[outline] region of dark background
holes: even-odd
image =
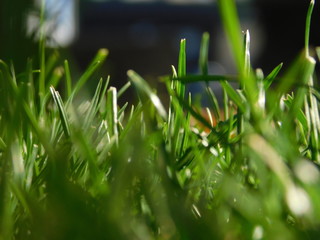
[[[216,4],[212,3],[207,5],[195,4],[175,5],[162,2],[154,3],[146,3],[128,4],[117,1],[103,2],[79,1],[79,15],[78,36],[72,45],[65,49],[60,49],[74,64],[74,68],[80,72],[85,68],[99,48],[105,47],[109,49],[110,55],[101,73],[111,75],[112,86],[120,87],[127,81],[126,74],[127,69],[133,69],[142,75],[152,84],[157,84],[157,76],[171,73],[171,65],[177,65],[180,38],[187,38],[188,72],[197,73],[198,54],[202,32],[208,31],[211,35],[210,62],[212,63],[211,74],[234,72],[233,66],[223,33]],[[304,35],[305,19],[309,1],[305,0],[296,0],[292,1],[282,0],[255,0],[237,4],[244,31],[248,27],[252,36],[252,64],[254,68],[262,68],[266,74],[282,61],[285,69],[292,61],[302,49],[304,45]],[[28,11],[33,8],[32,1],[8,0],[0,0],[0,58],[7,61],[12,60],[15,64],[17,71],[23,71],[27,57],[37,58],[37,44],[25,36],[25,17]],[[320,34],[319,30],[320,16],[320,7],[316,4],[312,21],[311,44],[315,46],[320,45]]]

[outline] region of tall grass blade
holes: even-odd
[[[120,98],[123,94],[126,90],[127,92],[127,88],[128,90],[131,85],[131,82],[129,81],[118,91],[117,96],[117,98]]]
[[[305,54],[303,53],[298,60],[284,78],[283,82],[279,87],[279,92],[283,92],[289,90],[292,84],[296,83],[301,86],[295,92],[295,96],[292,103],[289,111],[288,116],[285,121],[284,126],[292,126],[292,121],[300,110],[303,105],[304,100],[307,93],[307,88],[303,86],[305,86],[310,80],[314,72],[315,65],[316,63],[314,59],[310,57],[305,57]],[[297,79],[295,80],[300,82],[295,82],[292,79]]]
[[[47,92],[50,92],[48,91],[50,86],[52,86],[57,87],[63,75],[64,74],[63,69],[62,67],[56,67],[53,71],[50,78],[48,80],[48,88],[47,86],[45,90],[47,94]]]
[[[199,58],[199,67],[201,71],[200,71],[202,75],[208,75],[208,62],[209,44],[210,36],[208,32],[204,32],[206,33],[203,33],[201,42]]]
[[[136,88],[140,98],[143,100],[147,98],[151,100],[152,103],[161,117],[164,119],[168,118],[167,117],[167,113],[160,100],[157,95],[153,92],[147,83],[142,77],[132,70],[129,70],[127,73],[134,87]]]
[[[184,100],[181,97],[177,96],[180,104],[196,119],[202,124],[206,127],[212,131],[215,131],[213,127],[211,126],[210,122],[207,121],[202,115],[192,108],[192,106]]]
[[[64,67],[66,82],[66,98],[69,98],[71,96],[72,90],[72,79],[70,71],[69,63],[68,60],[65,60],[64,63]]]
[[[234,0],[218,0],[218,4],[221,16],[222,21],[224,25],[225,30],[231,45],[232,51],[234,55],[236,65],[238,70],[240,74],[240,76],[244,76],[245,72],[244,71],[244,67],[243,48],[241,33],[241,28],[239,22],[235,4]]]
[[[237,106],[242,113],[244,113],[246,110],[245,103],[244,103],[242,98],[239,95],[228,82],[224,81],[220,81],[220,83],[222,87],[226,92],[230,98]]]
[[[26,102],[29,106],[32,112],[33,110],[34,114],[36,112],[35,105],[35,90],[33,73],[32,68],[32,60],[29,59],[27,62],[26,72],[27,76],[27,93]]]
[[[46,79],[45,78],[46,74],[45,53],[45,34],[43,31],[45,30],[41,30],[42,33],[41,34],[39,47],[40,49],[39,51],[40,55],[39,60],[40,58],[40,67],[39,84],[38,89],[39,93],[40,103],[41,104],[45,94],[45,88],[46,82],[45,84]],[[43,29],[45,27],[41,26],[39,26]]]
[[[257,70],[256,68],[256,75],[258,91],[259,91],[258,96],[258,104],[257,104],[260,109],[264,111],[263,112],[265,111],[266,95],[265,87],[264,83],[264,75],[262,70],[258,68]]]
[[[220,113],[220,109],[218,101],[212,89],[208,86],[207,85],[206,90],[207,94],[209,99],[209,101],[211,104],[211,105],[216,122],[219,122],[221,118]]]
[[[281,69],[283,65],[283,63],[281,63],[276,67],[275,67],[272,71],[264,80],[264,86],[265,90],[269,89],[269,88],[276,78]]]
[[[46,63],[45,70],[46,70],[45,75],[45,79],[47,79],[50,75],[50,74],[55,67],[59,59],[59,53],[56,51],[54,51],[49,57],[47,61],[46,59]]]
[[[53,86],[51,86],[50,89],[52,96],[57,107],[59,112],[63,129],[66,136],[66,137],[70,137],[70,133],[69,120],[68,122],[66,111],[62,100],[58,91],[55,90]]]
[[[187,72],[186,71],[186,39],[182,39],[180,42],[180,47],[178,63],[178,77],[185,77]],[[184,98],[185,94],[185,85],[180,82],[177,82],[176,85],[176,89],[177,93],[180,97]]]
[[[283,77],[282,81],[280,82],[279,83],[277,87],[275,92],[282,94],[289,93],[291,89],[292,89],[297,86],[302,86],[306,85],[308,81],[310,76],[312,76],[313,72],[314,64],[315,60],[310,57],[306,57],[305,52],[302,52],[298,57],[293,63],[292,65]]]
[[[241,29],[237,14],[235,0],[218,0],[218,4],[224,28],[231,46],[232,52],[234,55],[236,65],[239,75],[240,84],[245,91],[246,95],[248,99],[249,106],[250,106],[253,114],[256,114],[255,107],[258,98],[257,93],[257,88],[255,79],[253,75],[248,70],[248,61],[247,56],[248,44],[250,39],[248,37],[245,41],[246,49],[243,47],[241,33]]]
[[[320,121],[318,104],[316,98],[312,93],[312,89],[314,84],[313,77],[313,69],[310,73],[309,78],[307,82],[309,87],[309,97],[310,107],[308,110],[310,117],[311,123],[310,121],[311,133],[310,143],[311,153],[311,159],[316,162],[320,164],[319,145],[319,141]],[[309,43],[310,33],[311,21],[312,13],[314,8],[315,2],[314,0],[311,0],[310,3],[307,13],[306,19],[305,34],[305,50],[306,58],[312,62],[315,66],[315,60],[310,56],[309,49]]]
[[[305,50],[306,56],[310,56],[309,53],[309,43],[310,33],[311,21],[312,13],[314,8],[315,2],[315,0],[311,0],[309,6],[307,13],[306,21],[305,32]]]
[[[230,112],[229,109],[229,99],[228,94],[226,90],[227,89],[223,89],[223,106],[224,116],[224,120],[228,119],[230,114],[228,113]]]
[[[103,63],[107,57],[108,55],[108,50],[106,49],[100,49],[90,64],[75,85],[71,94],[71,99],[77,94],[83,85],[84,85]]]
[[[122,116],[126,109],[128,105],[128,102],[127,102],[119,109],[118,114],[118,115],[119,120],[121,116]]]
[[[88,129],[94,118],[94,117],[98,111],[100,106],[101,100],[106,91],[108,83],[108,80],[104,87],[103,86],[103,79],[101,78],[96,88],[95,94],[94,95],[90,103],[90,105],[87,111],[87,115],[85,116],[84,123],[83,122],[84,129]]]
[[[111,137],[115,136],[114,137],[116,138],[116,142],[118,145],[118,121],[117,102],[117,92],[116,88],[112,87],[111,86],[107,92],[107,116],[106,120],[107,120],[108,131]]]
[[[244,36],[244,67],[245,75],[248,76],[250,75],[251,68],[250,51],[250,34],[249,30],[247,30]]]

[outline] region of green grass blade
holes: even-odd
[[[229,99],[227,91],[224,88],[223,90],[223,106],[224,116],[224,120],[228,119],[230,114],[229,113]]]
[[[285,74],[282,79],[282,80],[278,85],[276,90],[275,91],[280,94],[285,94],[290,92],[290,90],[297,86],[301,86],[306,85],[308,81],[310,76],[312,76],[313,71],[314,63],[315,60],[309,57],[306,57],[305,53],[303,51],[293,63],[289,69]]]
[[[178,77],[178,75],[176,69],[173,65],[171,65],[172,73],[172,79],[177,79]]]
[[[103,187],[102,174],[99,173],[99,170],[97,166],[98,161],[97,154],[94,148],[91,143],[90,138],[88,138],[85,132],[80,130],[81,129],[75,129],[75,131],[73,131],[72,140],[74,147],[76,147],[85,164],[88,164],[88,170],[87,172],[85,168],[85,173],[83,174],[86,174],[85,179],[84,181],[89,182],[86,184],[90,184],[88,190],[95,191],[96,191],[98,186]]]
[[[42,99],[44,98],[45,92],[45,86],[46,66],[46,56],[45,54],[46,48],[45,30],[44,21],[45,15],[44,17],[45,11],[45,1],[42,1],[41,9],[40,22],[40,32],[39,51],[40,71],[39,80],[39,84],[38,88],[40,101],[40,104],[42,104]]]
[[[208,60],[209,46],[210,36],[208,32],[204,32],[206,33],[203,33],[202,38],[200,49],[199,60],[199,67],[201,71],[200,71],[202,75],[208,75]]]
[[[250,51],[250,34],[249,30],[247,30],[244,37],[244,69],[246,76],[249,76],[251,69]]]
[[[122,131],[120,137],[120,141],[122,142],[126,137],[130,130],[133,128],[134,124],[139,121],[138,119],[141,114],[143,110],[143,107],[141,102],[140,101],[136,107],[135,107],[132,105],[128,121],[126,125]]]
[[[233,52],[237,68],[241,76],[245,75],[244,74],[244,67],[243,48],[241,33],[241,28],[239,22],[235,4],[234,0],[218,0],[218,4],[221,16],[222,21],[224,25],[225,30],[231,45],[232,51]]]
[[[289,86],[290,88],[290,81],[289,83],[290,79],[292,84],[292,80],[291,79],[296,79],[296,81],[301,81],[297,84],[300,84],[300,86],[303,86],[307,84],[312,76],[314,72],[315,65],[316,63],[314,59],[310,57],[305,57],[305,54],[301,54],[301,56],[294,66],[297,66],[291,70],[285,77],[284,80],[288,80],[289,84],[287,85],[282,84],[279,88],[279,91],[283,91],[284,88],[286,91]],[[303,105],[304,100],[307,93],[307,88],[303,87],[300,87],[296,90],[295,95],[292,104],[289,111],[288,116],[285,121],[284,126],[291,126],[292,122],[292,121],[300,110]]]
[[[82,75],[75,85],[71,94],[71,99],[78,93],[81,88],[89,79],[97,70],[103,63],[107,57],[108,55],[108,50],[106,49],[100,49],[94,58],[91,63],[86,70]]]
[[[59,53],[56,51],[54,51],[50,56],[46,62],[45,71],[46,69],[45,75],[46,80],[50,75],[50,74],[55,67],[59,59]]]
[[[228,82],[224,81],[221,81],[220,83],[222,87],[226,92],[232,101],[235,103],[242,113],[244,113],[246,109],[245,105],[242,99],[239,95]]]
[[[189,111],[186,114],[186,121],[183,123],[185,124],[183,128],[181,128],[177,135],[178,137],[176,143],[177,143],[175,149],[176,147],[176,157],[177,155],[180,159],[184,153],[186,148],[187,148],[188,138],[189,137],[187,137],[190,131],[190,117],[191,115]],[[188,101],[188,105],[191,106],[192,102],[192,100],[191,93],[189,93]],[[181,139],[179,142],[179,138]]]
[[[182,97],[177,96],[178,99],[180,104],[196,119],[202,124],[206,127],[212,131],[215,131],[213,127],[211,126],[210,122],[205,119],[202,115],[192,108],[192,106],[187,102],[181,98]]]
[[[105,82],[102,92],[101,92],[97,108],[97,110],[102,108],[103,105],[104,107],[105,102],[105,98],[108,86],[109,86],[110,80],[110,76],[108,76]],[[103,116],[105,116],[104,114]],[[103,118],[104,120],[104,117]]]
[[[319,149],[319,135],[320,127],[319,110],[318,103],[315,96],[312,94],[311,89],[313,85],[313,81],[312,77],[309,81],[310,88],[309,91],[309,96],[310,106],[309,111],[311,122],[311,139],[310,144],[312,149],[313,149],[311,157],[312,160],[318,163],[320,163]]]
[[[186,39],[182,39],[180,43],[180,47],[178,63],[178,77],[185,77],[187,72],[186,67]],[[180,82],[177,82],[176,85],[176,89],[177,93],[180,97],[184,98],[185,94],[185,85]]]
[[[101,97],[101,93],[103,84],[103,79],[100,79],[98,85],[97,85],[95,93],[90,103],[90,105],[87,111],[87,113],[84,119],[84,124],[83,122],[84,129],[88,129],[90,125],[93,120],[95,115],[97,112],[99,108],[99,101]]]
[[[10,154],[12,162],[12,171],[14,180],[18,183],[22,185],[24,180],[25,171],[24,164],[24,160],[22,154],[21,147],[17,138],[15,138],[10,147],[11,154]]]
[[[61,79],[63,75],[63,70],[61,67],[57,67],[52,73],[50,78],[48,82],[49,87],[51,86],[56,87]],[[47,103],[50,98],[50,91],[47,91],[47,89],[41,103],[41,107],[39,115],[43,116],[45,115],[45,111]]]
[[[44,96],[45,92],[45,59],[44,61],[45,56],[44,51],[45,53],[44,47],[41,48],[43,48],[40,60],[41,61],[40,64],[41,64],[40,68],[39,85],[39,92],[40,102],[43,102],[41,101]],[[44,45],[44,43],[41,44]]]
[[[210,87],[206,87],[206,91],[214,114],[216,121],[219,122],[221,117],[220,114],[220,109],[217,98],[216,97],[214,93]]]
[[[54,69],[51,75],[51,76],[48,81],[48,90],[50,86],[52,86],[56,87],[61,79],[61,76],[62,78],[64,71],[63,73],[63,69],[62,67],[58,67]],[[47,88],[46,91],[47,93]]]
[[[283,65],[283,63],[281,63],[276,67],[272,70],[272,71],[264,80],[264,86],[265,90],[269,89],[269,88],[273,82],[275,80]]]
[[[256,68],[256,72],[257,86],[259,92],[258,95],[258,106],[264,111],[265,111],[266,93],[264,83],[264,75],[262,70],[258,68],[257,70]]]
[[[118,100],[119,99],[127,89],[131,86],[131,82],[129,81],[118,91],[117,96]]]
[[[157,95],[153,92],[145,80],[139,75],[132,70],[129,70],[127,73],[130,80],[135,87],[138,93],[140,98],[142,98],[141,100],[145,99],[145,97],[146,97],[151,100],[152,103],[161,117],[164,119],[167,119],[167,113],[160,100]]]
[[[118,118],[120,118],[122,114],[123,114],[126,109],[128,105],[128,102],[127,102],[119,109],[118,114]]]
[[[107,128],[110,135],[110,137],[114,137],[113,136],[116,138],[116,142],[118,145],[118,123],[117,100],[117,89],[111,86],[107,92],[107,124],[108,128]]]
[[[181,77],[185,76],[187,71],[186,70],[186,39],[182,39],[180,43],[180,47],[178,63],[178,76]]]
[[[52,96],[57,107],[59,112],[62,125],[64,132],[67,137],[70,137],[70,130],[69,123],[67,117],[67,116],[63,102],[58,91],[55,90],[54,87],[51,86],[50,89]]]
[[[314,8],[315,2],[314,0],[311,0],[310,3],[307,13],[306,21],[305,32],[305,50],[306,56],[309,56],[309,43],[310,33],[311,21],[312,13]]]
[[[245,50],[242,42],[241,29],[237,14],[235,0],[218,0],[218,4],[224,28],[231,46],[232,52],[234,56],[237,69],[239,73],[239,77],[240,83],[246,94],[248,102],[251,108],[253,114],[256,114],[255,107],[257,102],[258,96],[257,94],[258,92],[255,79],[248,69],[249,68],[248,64],[249,64],[247,57],[247,50],[249,50],[249,37],[245,41],[246,48]]]
[[[72,91],[72,79],[70,71],[69,63],[68,60],[65,60],[64,63],[64,68],[66,80],[66,96],[67,100],[71,95]]]
[[[35,107],[35,90],[33,73],[32,66],[32,60],[29,59],[27,63],[26,71],[27,77],[27,85],[28,89],[27,94],[26,101],[29,106],[31,110],[31,111],[36,112]]]

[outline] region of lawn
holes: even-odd
[[[199,67],[202,71],[196,75],[187,75],[186,62],[186,39],[181,39],[179,58],[170,75],[160,78],[168,92],[169,104],[163,104],[156,91],[134,70],[127,70],[129,82],[119,89],[113,88],[109,76],[102,76],[93,95],[87,99],[79,98],[81,91],[98,70],[109,54],[108,49],[100,49],[85,71],[76,80],[70,69],[68,60],[60,62],[56,54],[49,54],[45,47],[45,37],[41,37],[39,45],[39,61],[27,60],[25,71],[16,72],[13,62],[0,62],[0,240],[17,239],[47,240],[116,239],[181,239],[185,240],[206,239],[318,239],[320,235],[320,150],[320,127],[319,104],[320,94],[315,71],[320,55],[320,48],[309,47],[310,24],[315,1],[311,0],[310,5],[306,10],[305,47],[285,72],[281,70],[283,64],[279,63],[270,73],[264,73],[262,69],[252,69],[250,62],[250,31],[242,32],[234,0],[219,0],[218,4],[221,18],[237,68],[237,75],[209,75],[207,69],[210,34],[204,32],[200,50]],[[204,82],[206,96],[209,100],[209,107],[203,107],[194,101],[186,86],[195,82]],[[119,105],[118,101],[129,88],[133,88],[137,94],[137,101],[133,104]],[[209,84],[212,80],[218,82],[223,90],[223,100],[217,99]],[[230,84],[236,80],[240,88],[234,89]]]

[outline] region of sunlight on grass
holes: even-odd
[[[0,240],[17,239],[237,239],[318,239],[320,226],[320,180],[319,165],[320,161],[319,142],[320,121],[319,110],[319,88],[316,78],[316,61],[311,55],[314,51],[320,56],[320,50],[309,46],[310,23],[315,1],[311,1],[306,18],[305,47],[291,67],[283,74],[281,62],[271,73],[265,75],[262,69],[253,69],[250,63],[250,30],[242,34],[241,24],[238,20],[234,0],[222,0],[218,2],[221,15],[239,73],[234,76],[208,75],[209,34],[204,32],[200,50],[199,65],[200,75],[187,75],[186,50],[187,39],[181,39],[177,67],[172,66],[172,74],[161,78],[167,88],[168,98],[167,107],[155,91],[135,70],[127,70],[129,81],[120,89],[109,86],[110,76],[101,78],[92,97],[76,101],[76,97],[87,84],[108,56],[108,49],[100,49],[80,78],[75,80],[67,60],[59,61],[59,54],[55,53],[51,56],[40,41],[39,64],[28,59],[25,72],[15,73],[14,65],[0,61]],[[205,109],[191,97],[185,86],[192,82],[206,82],[205,90],[210,104]],[[121,105],[119,100],[128,88],[133,88],[138,96],[135,102]],[[212,80],[222,85],[223,99],[217,99],[209,85]],[[231,82],[239,82],[239,89],[232,87]],[[61,87],[66,87],[62,95]]]

